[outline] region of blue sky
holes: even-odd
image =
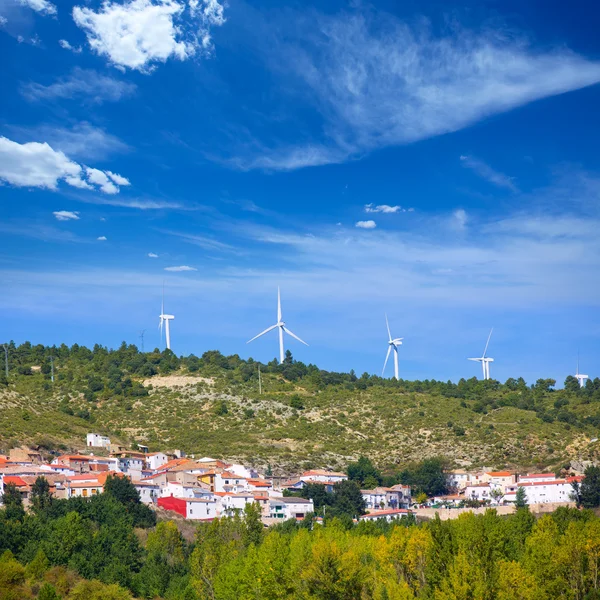
[[[600,90],[600,11],[587,2],[413,2],[300,2],[189,0],[96,1],[4,0],[0,5],[0,63],[0,199],[1,338],[35,342],[117,346],[123,339],[135,344],[144,328],[146,349],[159,346],[158,318],[163,280],[166,287],[166,310],[173,314],[172,350],[200,355],[209,348],[270,361],[278,353],[275,333],[247,345],[245,341],[275,321],[277,285],[281,286],[284,320],[309,346],[287,342],[296,358],[329,369],[381,372],[386,350],[385,311],[395,337],[405,337],[400,353],[401,377],[457,380],[481,373],[467,357],[480,355],[490,328],[495,327],[489,350],[493,377],[558,378],[574,372],[579,351],[582,371],[596,377],[600,355],[600,159],[598,155]]]

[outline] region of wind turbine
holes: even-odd
[[[490,379],[490,370],[489,363],[495,360],[486,356],[487,351],[492,333],[493,331],[493,327],[489,334],[482,357],[476,358],[468,358],[468,360],[479,362],[481,362],[482,366],[483,374],[483,379],[486,380]]]
[[[284,344],[283,337],[284,332],[297,340],[307,346],[309,345],[288,329],[286,328],[285,323],[282,319],[282,314],[280,292],[279,286],[278,288],[278,298],[277,319],[277,323],[269,327],[248,341],[247,343],[249,343],[269,332],[277,328],[279,335],[280,364],[283,364],[284,360]]]
[[[161,313],[159,316],[159,328],[161,332],[161,341],[162,337],[163,323],[165,327],[166,341],[166,348],[170,350],[171,349],[170,340],[170,332],[169,321],[175,318],[174,315],[165,314],[164,307],[164,282],[163,285],[163,292],[161,308]]]
[[[579,373],[579,356],[578,354],[577,364],[577,368],[576,372],[575,377],[579,382],[580,387],[584,387],[586,378],[587,379],[589,379],[589,376],[584,374]]]
[[[391,335],[387,314],[385,316],[387,329],[389,338],[388,349],[382,372],[382,376],[383,376],[392,348],[394,351],[394,369],[395,379],[399,380],[398,352],[398,346],[402,345],[403,338],[397,338],[393,339]]]

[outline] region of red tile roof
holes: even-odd
[[[18,487],[27,485],[26,483],[21,477],[17,476],[5,476],[4,479],[4,484],[13,484]]]

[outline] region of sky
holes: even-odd
[[[287,337],[286,345],[299,360],[327,369],[381,374],[388,341],[384,314],[388,315],[392,337],[401,337],[400,376],[407,379],[457,380],[481,375],[480,367],[466,358],[481,356],[490,328],[491,377],[556,378],[560,383],[577,368],[591,376],[600,376],[600,112],[600,8],[591,2],[546,0],[376,2],[237,0],[0,0],[0,308],[3,313],[0,341],[118,346],[123,340],[148,349],[165,346],[158,327],[163,283],[165,311],[176,316],[171,323],[172,350],[185,355],[212,349],[268,362],[278,354],[276,331],[246,345],[251,337],[276,322],[277,286],[281,288],[284,321],[309,347]]]

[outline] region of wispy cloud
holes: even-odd
[[[107,101],[117,101],[134,93],[136,88],[135,84],[119,80],[107,75],[103,75],[94,70],[75,68],[69,76],[63,77],[48,85],[32,82],[26,83],[21,86],[21,93],[27,100],[34,101],[69,99],[79,99],[89,103],[100,104]]]
[[[146,255],[150,258],[158,258],[159,256],[158,254],[151,252]]]
[[[371,220],[366,220],[364,221],[360,221],[356,222],[355,227],[365,229],[375,229],[377,226],[375,221]]]
[[[505,188],[513,192],[517,192],[518,188],[514,183],[514,178],[513,178],[495,170],[480,159],[470,156],[462,155],[460,158],[461,164],[465,167],[470,169],[482,178],[499,187]]]
[[[482,33],[460,28],[443,37],[433,35],[430,25],[410,25],[389,14],[357,10],[330,15],[313,12],[294,15],[294,34],[287,28],[262,29],[258,45],[274,71],[286,81],[286,91],[297,90],[297,98],[322,121],[319,130],[312,128],[312,139],[306,139],[306,128],[298,131],[295,142],[284,144],[255,143],[241,148],[232,162],[239,167],[284,170],[341,162],[359,157],[378,148],[406,144],[460,130],[478,121],[540,99],[589,86],[600,81],[600,64],[562,47],[551,50],[540,50],[526,40],[486,30]]]
[[[415,210],[412,208],[404,208],[398,205],[391,206],[389,205],[375,205],[373,203],[365,205],[364,209],[366,213],[380,213],[389,214],[401,212],[412,212]]]
[[[211,237],[170,230],[159,230],[163,233],[177,237],[189,243],[210,251],[218,251],[237,252],[237,250],[234,246],[212,238]]]
[[[34,127],[23,127],[9,126],[8,128],[18,140],[27,141],[34,139],[43,139],[55,149],[59,150],[70,156],[79,160],[103,160],[115,154],[122,154],[130,151],[130,147],[120,139],[101,128],[94,126],[87,122],[80,122],[69,128],[53,126],[47,124]]]
[[[67,40],[61,39],[58,42],[59,44],[62,48],[78,54],[82,52],[82,47],[80,46],[77,47],[73,47]]]
[[[452,225],[458,229],[465,229],[469,219],[468,215],[464,209],[458,209],[453,212],[452,219]]]
[[[164,269],[165,271],[174,272],[183,272],[192,271],[196,271],[198,270],[194,267],[189,266],[185,265],[181,265],[183,266],[177,266],[165,267]]]
[[[98,238],[97,236],[97,241],[107,241],[107,237],[105,236],[99,236]]]
[[[37,12],[48,15],[53,15],[57,13],[56,6],[47,0],[18,0],[21,5],[27,6]]]
[[[197,210],[192,206],[187,206],[180,202],[159,199],[145,198],[126,198],[111,196],[101,196],[92,194],[88,195],[78,194],[71,194],[70,197],[82,202],[89,204],[94,204],[127,208],[142,210]]]
[[[60,211],[54,211],[53,214],[56,219],[60,221],[76,220],[80,219],[78,211],[68,211],[62,210]]]

